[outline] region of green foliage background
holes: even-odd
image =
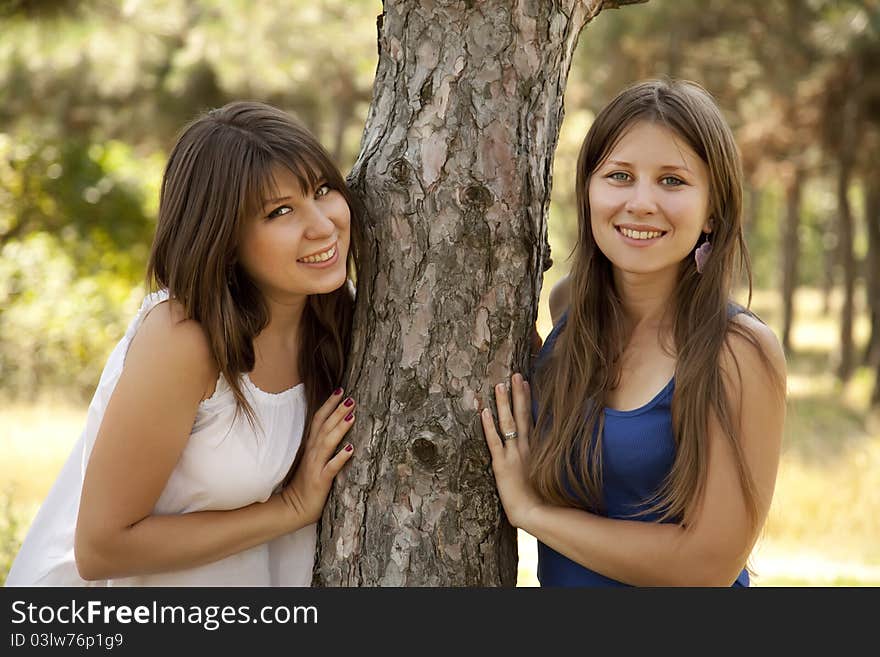
[[[256,98],[278,105],[299,117],[325,144],[346,172],[357,155],[377,58],[376,18],[383,8],[379,0],[253,3],[236,0],[15,1],[0,4],[0,398],[28,400],[48,391],[86,400],[96,383],[103,362],[137,306],[157,208],[158,187],[165,157],[181,127],[199,112],[237,98]],[[545,291],[566,272],[576,233],[574,186],[577,150],[595,112],[624,85],[644,77],[677,76],[696,80],[715,93],[739,139],[748,178],[749,217],[748,237],[758,289],[778,286],[781,219],[785,210],[784,186],[793,160],[810,170],[802,210],[800,284],[822,286],[836,275],[832,262],[836,241],[833,165],[823,149],[823,94],[844,59],[877,47],[878,1],[700,0],[657,1],[604,12],[581,34],[566,93],[566,114],[556,155],[549,231],[555,265],[545,277]],[[854,247],[857,259],[864,259],[867,249],[863,226],[859,222]],[[861,178],[851,190],[857,213],[861,211]]]

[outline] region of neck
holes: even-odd
[[[304,295],[285,299],[273,298],[267,295],[265,299],[269,312],[269,323],[260,333],[258,337],[261,341],[270,340],[274,342],[278,341],[282,345],[289,347],[294,347],[298,344],[300,323],[308,297]]]
[[[661,328],[668,320],[678,276],[678,267],[672,267],[667,270],[645,274],[635,273],[614,269],[614,276],[616,288],[621,299],[624,312],[633,330],[640,328]]]

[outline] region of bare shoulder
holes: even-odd
[[[548,299],[549,308],[553,325],[556,325],[570,304],[570,275],[566,273],[553,287],[550,292]]]
[[[749,313],[740,313],[731,319],[732,326],[727,335],[727,344],[729,348],[722,350],[721,368],[728,373],[739,371],[743,381],[763,381],[769,384],[774,378],[784,386],[786,374],[786,358],[780,342],[770,327]]]
[[[158,365],[177,374],[173,379],[185,387],[196,387],[207,392],[205,397],[210,396],[216,382],[218,370],[206,333],[198,322],[187,318],[180,304],[172,299],[157,305],[147,314],[133,339],[126,356],[126,369],[132,368],[150,373]]]

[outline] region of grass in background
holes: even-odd
[[[86,410],[84,406],[50,400],[37,404],[3,404],[0,408],[0,583],[4,582],[9,568],[29,526],[55,479],[85,423]]]
[[[819,291],[807,289],[800,291],[797,298],[798,321],[793,334],[794,353],[788,361],[789,403],[779,475],[768,522],[752,558],[758,586],[880,586],[880,414],[868,414],[868,402],[874,375],[863,367],[845,387],[833,377],[834,353],[838,332],[835,318],[840,300],[833,296],[830,312],[825,313]],[[1,583],[26,531],[84,425],[86,407],[50,401],[39,404],[4,404],[0,410],[0,579]],[[535,539],[520,531],[519,586],[537,586]],[[779,335],[780,325],[775,292],[756,292],[752,307]],[[867,338],[867,322],[862,311],[856,324],[856,344],[862,346]]]
[[[868,411],[875,373],[860,367],[845,386],[834,377],[839,329],[836,319],[842,302],[839,294],[834,294],[827,313],[819,290],[802,289],[796,297],[797,319],[792,336],[793,355],[788,360],[788,407],[782,457],[773,504],[763,537],[754,554],[762,585],[880,585],[880,413]],[[762,293],[756,295],[752,306],[779,334],[781,325],[776,294]],[[856,298],[857,318],[853,333],[859,357],[867,341],[869,328],[861,289]]]

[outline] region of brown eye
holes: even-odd
[[[280,206],[268,214],[266,218],[271,219],[275,218],[279,216],[293,212],[293,210],[290,206],[284,205],[285,206]]]

